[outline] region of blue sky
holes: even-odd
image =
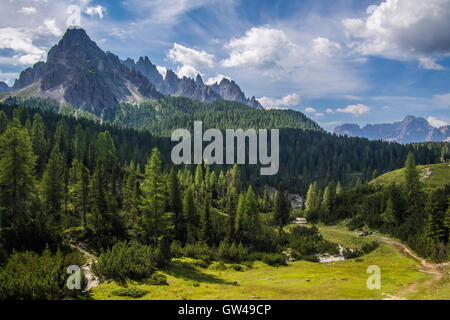
[[[373,0],[308,0],[304,1],[232,0],[135,0],[113,1],[79,0],[0,0],[3,18],[0,22],[0,79],[11,84],[21,70],[46,57],[46,52],[63,35],[69,16],[67,10],[70,5],[79,6],[81,13],[81,25],[102,49],[111,51],[123,58],[138,58],[145,55],[164,73],[164,67],[173,69],[180,75],[193,76],[200,72],[205,81],[213,82],[223,76],[233,78],[249,97],[255,95],[266,108],[288,107],[303,112],[329,130],[342,123],[368,124],[399,121],[409,114],[426,118],[435,126],[450,123],[450,6],[450,0]]]

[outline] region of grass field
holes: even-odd
[[[229,266],[224,270],[214,270],[211,266],[203,269],[192,259],[177,259],[162,272],[167,278],[168,285],[158,286],[129,282],[128,287],[136,287],[150,291],[140,299],[193,299],[233,300],[270,299],[278,300],[315,299],[373,299],[377,300],[386,298],[386,294],[412,299],[450,299],[449,278],[445,277],[439,281],[433,281],[434,276],[419,271],[421,265],[416,261],[403,255],[398,249],[384,242],[377,250],[358,259],[322,264],[303,261],[294,262],[285,267],[274,268],[260,262],[255,262],[251,268],[244,267],[244,271],[235,271]],[[356,237],[354,232],[348,231],[342,226],[328,227],[318,226],[325,238],[351,248],[358,248],[365,242],[375,240],[367,238],[361,239]],[[91,297],[95,299],[128,299],[115,296],[111,293],[121,287],[114,280],[94,288]],[[368,290],[366,283],[370,275],[366,273],[367,267],[375,264],[381,268],[381,290]]]
[[[421,178],[421,182],[424,183],[425,189],[429,190],[439,188],[444,186],[450,182],[450,164],[446,163],[441,163],[443,164],[438,164],[422,166],[417,166],[418,171],[419,170]],[[370,182],[370,184],[375,185],[381,185],[386,186],[392,183],[398,184],[404,181],[404,173],[405,169],[400,169],[395,171],[389,172],[385,174]]]

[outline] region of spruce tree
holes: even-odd
[[[31,139],[26,129],[22,128],[17,120],[12,120],[7,129],[0,137],[0,209],[1,215],[0,220],[4,228],[6,225],[11,226],[13,232],[19,232],[27,222],[31,205],[36,192],[35,187],[34,169],[36,164],[36,157],[33,153]]]
[[[212,245],[212,226],[210,212],[210,205],[208,197],[205,197],[203,203],[200,222],[200,226],[198,240],[208,245]]]
[[[274,219],[281,232],[282,227],[289,221],[290,207],[289,199],[288,198],[285,192],[282,184],[280,182],[279,190],[276,195],[275,203],[274,208]]]
[[[89,171],[78,159],[74,159],[72,166],[72,185],[71,189],[70,196],[72,202],[76,213],[80,216],[80,220],[83,227],[87,228],[87,217],[89,202],[89,182],[90,178]]]
[[[183,210],[182,197],[177,174],[175,168],[172,168],[169,174],[168,181],[168,188],[170,208],[171,212],[173,212],[174,216],[175,230],[175,237],[177,240],[184,241],[184,223]]]
[[[52,220],[58,222],[61,215],[61,210],[64,198],[65,187],[64,170],[64,160],[57,148],[54,148],[51,154],[42,178],[41,185],[41,199],[44,210]]]
[[[47,160],[48,144],[45,135],[46,129],[41,116],[37,112],[33,118],[33,123],[31,131],[31,136],[33,148],[34,153],[38,156],[37,161],[37,171],[41,173],[44,169],[46,162],[47,164]]]
[[[2,110],[0,110],[0,135],[2,135],[7,129],[8,123],[8,119],[4,111]]]
[[[197,210],[194,199],[194,193],[192,187],[190,187],[185,194],[183,202],[183,212],[185,223],[185,239],[187,243],[194,243],[197,238],[197,227],[198,225]]]
[[[141,240],[145,243],[156,245],[158,244],[160,240],[168,238],[173,227],[173,214],[165,212],[165,178],[161,166],[160,154],[158,149],[154,148],[145,168],[145,179],[141,189],[141,196],[140,205],[141,215],[138,220],[138,234]]]

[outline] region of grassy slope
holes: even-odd
[[[421,176],[421,180],[424,184],[427,190],[434,189],[445,186],[446,184],[450,183],[450,164],[446,163],[438,164],[422,166],[417,167],[419,171]],[[393,171],[385,174],[370,182],[370,184],[375,185],[381,185],[385,186],[394,183],[401,183],[404,179],[404,169]],[[428,176],[429,171],[432,173]]]
[[[163,272],[167,277],[169,286],[152,286],[135,283],[128,284],[151,291],[141,299],[194,299],[232,300],[241,299],[248,300],[255,296],[265,299],[284,299],[288,300],[303,299],[382,299],[386,297],[382,293],[394,295],[401,292],[403,297],[410,299],[425,299],[429,298],[450,299],[450,289],[448,285],[448,278],[430,286],[429,283],[433,276],[418,271],[421,266],[414,260],[406,257],[392,246],[383,243],[377,250],[361,258],[325,264],[313,263],[302,261],[291,263],[286,267],[274,268],[259,262],[254,263],[253,268],[239,273],[230,268],[222,271],[201,268],[195,265],[193,259],[184,259],[178,260]],[[327,239],[341,243],[346,246],[355,248],[361,246],[365,242],[374,240],[369,238],[357,239],[354,232],[347,231],[344,227],[337,226],[333,227],[320,226],[320,230]],[[381,268],[382,290],[368,290],[366,286],[367,277],[366,268],[371,265],[377,265]],[[92,297],[96,299],[120,299],[110,293],[120,287],[114,282],[110,282],[101,285],[93,290]],[[414,290],[410,290],[413,283],[418,283]],[[267,281],[268,276],[273,279]],[[232,284],[237,280],[237,285]],[[200,286],[195,286],[196,281]]]

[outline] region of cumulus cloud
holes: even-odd
[[[56,23],[55,19],[49,19],[44,21],[44,25],[46,26],[47,30],[55,36],[59,36],[63,33],[62,32],[56,25]]]
[[[309,107],[305,109],[305,113],[316,113],[316,109],[311,107]]]
[[[371,109],[367,106],[363,104],[358,104],[356,105],[349,105],[345,108],[338,108],[336,111],[340,113],[347,113],[352,114],[357,117],[360,117],[365,116],[369,114]]]
[[[213,85],[217,83],[218,85],[224,78],[230,80],[231,80],[231,78],[221,74],[219,74],[215,77],[212,77],[207,79],[206,84],[209,85]]]
[[[421,68],[428,70],[444,70],[445,68],[441,65],[437,64],[435,60],[433,58],[429,58],[425,57],[419,59],[419,64]]]
[[[427,120],[431,126],[435,127],[436,128],[440,128],[448,125],[448,123],[446,121],[440,120],[434,117],[431,116],[427,118]]]
[[[288,39],[286,35],[282,30],[269,28],[270,27],[252,27],[242,38],[234,38],[226,45],[231,51],[229,57],[221,62],[224,67],[237,67],[241,66],[252,67],[272,67],[276,65],[281,58],[293,45]]]
[[[194,79],[196,78],[198,74],[202,75],[199,71],[192,66],[186,65],[182,65],[184,66],[178,67],[176,72],[178,76],[179,77],[181,78],[186,77]]]
[[[446,31],[450,29],[450,0],[386,0],[378,6],[371,6],[366,13],[370,15],[366,18],[346,19],[342,21],[346,32],[351,41],[349,45],[356,51],[364,55],[377,55],[397,59],[408,59],[422,57],[429,57],[434,54],[450,54],[450,33]]]
[[[313,44],[312,46],[313,50],[316,54],[320,54],[328,56],[332,56],[334,52],[340,49],[342,47],[337,43],[333,42],[326,38],[320,37],[313,39]]]
[[[326,111],[326,113],[330,114],[334,114],[335,112],[333,109],[329,108],[327,108]]]
[[[34,63],[40,60],[44,56],[45,51],[38,47],[33,44],[32,40],[30,35],[20,30],[15,28],[8,27],[6,28],[0,28],[0,49],[10,49],[17,53],[13,57],[9,58],[12,64],[21,64],[25,65]]]
[[[270,97],[265,97],[257,98],[257,99],[262,106],[266,109],[278,109],[284,107],[290,107],[298,105],[301,101],[301,99],[299,95],[294,93],[295,94],[290,94],[284,97],[279,99]]]
[[[101,18],[99,19],[103,19],[104,15],[105,8],[103,6],[99,5],[92,7],[87,7],[85,11],[86,13],[87,14],[91,16],[97,15]]]
[[[197,50],[180,45],[175,42],[173,48],[168,52],[168,57],[172,62],[177,63],[199,69],[208,68],[212,68],[214,65],[215,59],[214,55],[210,54],[205,51],[201,50]]]
[[[162,66],[156,66],[157,69],[160,74],[165,78],[165,77],[167,73],[167,68]]]
[[[22,7],[19,11],[19,13],[24,13],[22,14],[28,15],[35,14],[37,12],[36,8],[32,7]]]

